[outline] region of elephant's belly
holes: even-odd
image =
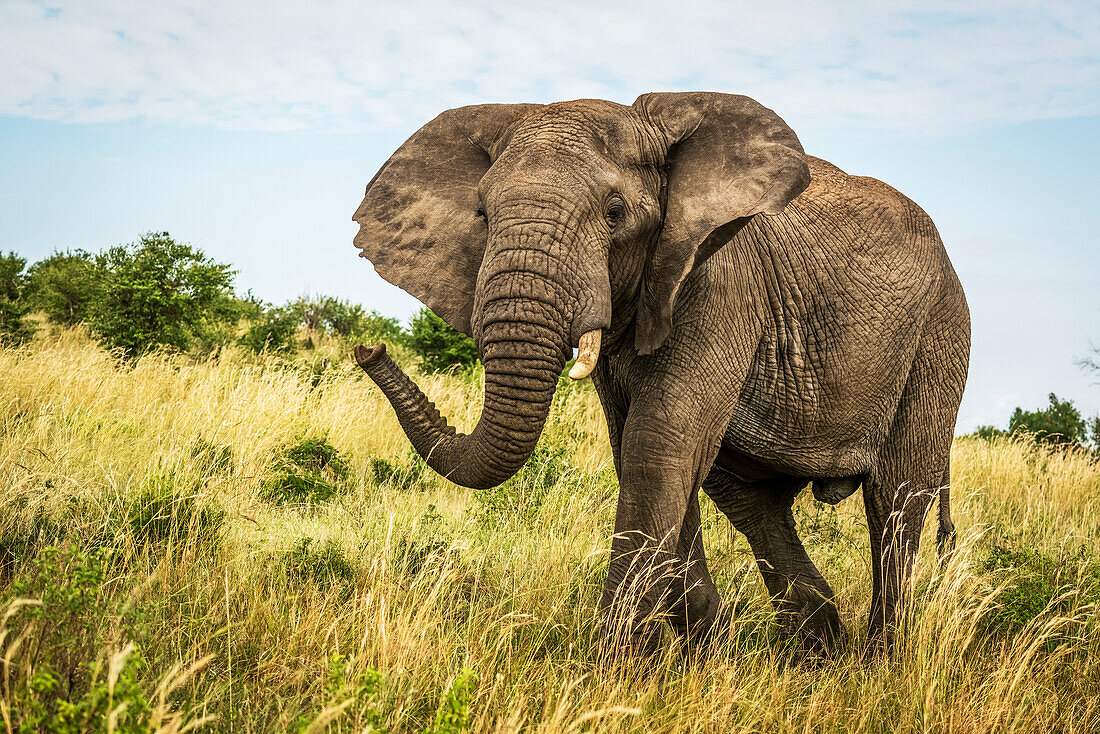
[[[790,409],[779,409],[769,405],[758,406],[741,402],[735,411],[724,435],[717,463],[728,471],[746,479],[766,478],[768,474],[813,478],[860,476],[870,471],[874,458],[885,437],[885,427],[881,416],[893,413],[885,408],[860,414],[845,411],[835,417]]]
[[[909,335],[895,326],[866,331],[828,327],[789,329],[785,340],[776,332],[764,334],[733,409],[721,446],[728,460],[754,464],[782,474],[808,478],[853,476],[868,473],[884,441],[904,389],[917,340],[911,335],[916,326],[908,323]]]
[[[837,447],[805,446],[801,451],[796,447],[773,446],[765,448],[757,446],[741,437],[731,437],[728,431],[714,463],[722,470],[742,480],[749,482],[761,481],[781,477],[799,477],[808,481],[830,478],[840,479],[862,476],[870,471],[873,452],[867,447]]]

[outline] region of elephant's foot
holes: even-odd
[[[832,658],[847,645],[848,634],[838,615],[834,602],[807,588],[797,595],[784,599],[780,604],[780,616],[783,633],[797,639],[801,650],[808,655],[819,658]]]
[[[863,663],[869,665],[888,656],[894,648],[897,631],[897,624],[884,624],[877,620],[870,622],[867,641],[863,654]]]
[[[606,616],[602,624],[600,650],[601,656],[611,660],[630,663],[655,659],[661,650],[661,625],[652,621],[644,624],[635,624],[631,621],[616,620]]]
[[[692,589],[683,597],[671,606],[668,613],[668,619],[677,636],[688,644],[697,645],[709,644],[728,635],[732,612],[722,601],[715,588],[711,585],[707,587],[699,587]]]

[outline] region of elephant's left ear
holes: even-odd
[[[651,123],[668,148],[665,165],[667,203],[661,235],[646,268],[636,324],[636,346],[642,355],[659,348],[669,333],[674,306],[681,284],[691,270],[732,238],[749,217],[759,213],[777,214],[809,185],[810,175],[804,152],[794,132],[778,115],[746,96],[704,92],[653,93],[640,96],[632,105],[642,118]]]

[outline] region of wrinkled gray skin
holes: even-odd
[[[482,489],[502,483],[524,464],[541,434],[559,374],[584,332],[603,329],[603,350],[592,376],[606,415],[620,485],[609,573],[600,603],[609,632],[632,647],[652,649],[660,613],[683,635],[705,639],[724,626],[725,610],[708,572],[700,532],[700,487],[748,538],[785,629],[813,650],[829,652],[844,638],[830,588],[807,555],[795,529],[791,502],[809,482],[817,498],[836,503],[862,486],[872,547],[873,591],[869,630],[876,648],[893,637],[926,512],[938,490],[941,549],[953,542],[948,497],[950,443],[968,366],[969,316],[962,289],[932,222],[914,203],[878,180],[853,176],[804,153],[795,135],[776,114],[745,97],[712,93],[643,94],[631,107],[594,99],[544,105],[481,105],[447,111],[412,135],[371,181],[355,219],[362,226],[355,243],[383,277],[408,291],[477,342],[485,365],[485,402],[480,421],[470,435],[457,434],[379,347],[357,349],[356,358],[388,397],[413,445],[433,469],[459,484]]]

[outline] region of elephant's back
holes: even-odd
[[[889,248],[896,256],[910,256],[930,267],[947,260],[941,239],[931,219],[918,204],[893,187],[876,178],[849,174],[830,162],[811,156],[807,156],[812,181],[803,193],[792,202],[785,213],[799,226],[808,226],[815,230],[818,244],[823,247],[830,245],[841,251],[850,245],[873,250]],[[895,262],[891,256],[886,262]]]

